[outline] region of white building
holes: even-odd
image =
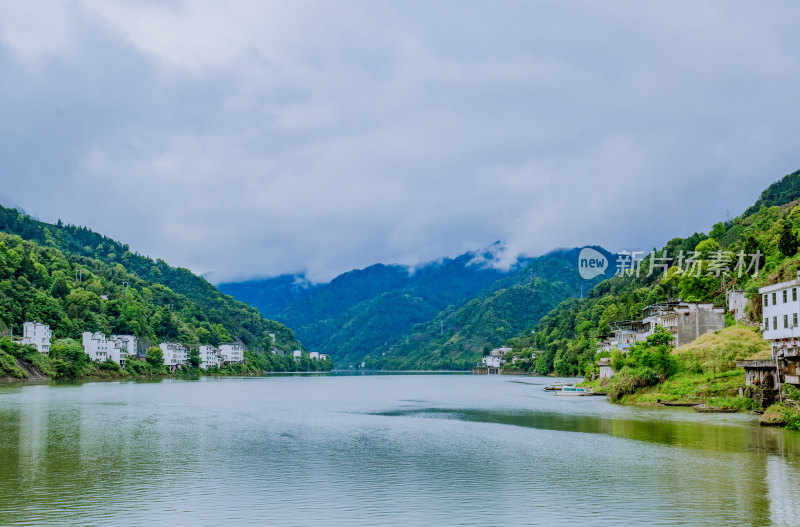
[[[112,335],[110,341],[115,349],[112,349],[112,360],[117,361],[120,365],[124,367],[128,356],[137,357],[137,338],[132,335]]]
[[[244,346],[238,342],[220,345],[219,350],[220,358],[222,362],[231,363],[240,363],[244,361],[244,356],[243,354],[245,350]]]
[[[220,366],[221,360],[219,350],[213,346],[207,345],[199,346],[199,354],[201,362],[200,367],[205,370],[214,367]]]
[[[119,349],[101,332],[83,332],[82,337],[82,342],[85,353],[88,354],[91,360],[102,362],[110,358],[114,359],[112,349],[116,351],[118,363],[119,359]]]
[[[328,357],[327,354],[320,354],[319,357],[320,360],[327,360]]]
[[[188,349],[183,345],[178,343],[166,342],[159,345],[162,352],[165,365],[173,369],[180,365],[186,364],[188,359]]]
[[[726,294],[728,310],[737,322],[743,319],[745,315],[746,298],[743,290],[729,289]]]
[[[309,355],[311,359],[318,360],[320,359],[320,355],[319,352],[310,352]]]
[[[606,357],[600,359],[597,365],[598,369],[599,379],[607,379],[613,376],[614,372],[611,366],[610,362],[610,358]]]
[[[800,304],[798,290],[800,286],[800,270],[797,279],[760,288],[763,313],[763,337],[771,342],[772,359],[774,359],[783,379],[776,379],[777,383],[784,382],[796,385],[800,385],[800,330],[798,318],[800,314]]]
[[[35,322],[25,322],[23,325],[23,337],[21,343],[34,345],[39,352],[45,355],[49,355],[50,347],[50,340],[52,336],[52,333],[48,325]]]
[[[490,355],[482,358],[482,363],[485,367],[490,368],[500,368],[504,363],[503,359],[499,357]]]
[[[302,351],[300,350],[294,350],[293,352],[293,356],[295,360],[299,360],[302,356]]]

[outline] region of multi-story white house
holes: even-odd
[[[102,362],[110,358],[114,360],[114,355],[117,355],[117,362],[119,362],[119,350],[114,343],[109,341],[105,334],[101,332],[83,332],[82,339],[83,349],[89,356],[92,361],[98,361]]]
[[[137,338],[132,335],[111,335],[110,342],[114,348],[112,350],[112,360],[114,360],[124,367],[128,356],[136,357],[137,353]]]
[[[786,382],[791,384],[800,385],[800,319],[800,292],[800,271],[797,279],[763,287],[758,290],[761,295],[763,318],[763,338],[770,341],[772,355],[783,377],[779,382]]]
[[[183,345],[178,343],[167,342],[159,344],[159,346],[162,351],[165,366],[169,367],[170,369],[174,369],[180,365],[186,364],[188,357],[188,349]]]
[[[318,360],[320,359],[320,355],[319,352],[310,352],[309,355],[310,359]]]
[[[48,325],[35,322],[25,322],[23,325],[23,337],[21,343],[34,345],[39,352],[45,355],[49,355],[50,347],[50,340],[52,336],[52,333]]]
[[[239,342],[233,342],[235,343],[221,344],[219,348],[219,354],[222,362],[231,363],[240,363],[244,361],[244,355],[245,347]]]
[[[295,360],[299,360],[302,356],[302,351],[300,350],[293,350],[293,357]]]
[[[82,342],[84,350],[89,356],[91,360],[100,362],[110,359],[124,367],[128,355],[136,356],[137,348],[137,340],[135,336],[129,335],[113,335],[109,337],[100,332],[84,332],[82,336]]]
[[[219,350],[213,346],[207,345],[199,346],[199,354],[201,362],[200,368],[207,370],[210,368],[219,366],[221,364],[221,360]]]

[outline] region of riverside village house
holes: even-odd
[[[770,342],[770,359],[736,361],[737,366],[746,368],[746,385],[760,386],[765,389],[777,389],[783,382],[800,387],[800,320],[800,303],[798,289],[800,289],[800,270],[796,279],[763,287],[758,290],[761,297],[763,317],[761,326],[764,338]]]
[[[124,367],[128,356],[144,358],[144,349],[139,350],[139,340],[134,335],[115,335],[107,336],[101,332],[82,332],[82,347],[92,361],[101,362],[110,359]],[[207,345],[199,346],[200,368],[206,370],[226,364],[244,363],[244,352],[246,348],[242,342],[238,340],[234,342],[222,344],[218,347]],[[37,322],[24,322],[22,338],[14,338],[15,342],[24,345],[33,345],[42,354],[49,355],[52,332],[48,325]],[[189,350],[185,345],[173,342],[163,342],[158,345],[163,355],[164,365],[174,372],[177,367],[188,363]],[[317,352],[310,352],[310,358],[318,360],[327,360],[328,356]],[[292,352],[297,361],[303,354],[299,349]],[[274,345],[275,339],[274,332],[270,335]],[[273,346],[272,353],[277,353]]]
[[[600,341],[598,351],[609,351],[615,348],[625,352],[635,343],[644,342],[646,338],[654,333],[656,326],[661,326],[670,332],[675,339],[672,343],[677,347],[691,342],[703,334],[723,329],[725,325],[725,314],[723,308],[716,308],[710,303],[693,303],[678,301],[671,301],[647,306],[642,311],[642,319],[614,322],[612,332]],[[609,361],[601,359],[596,368],[601,378],[607,378],[614,374]],[[738,309],[744,309],[737,304]]]

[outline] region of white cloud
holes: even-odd
[[[796,90],[800,76],[800,45],[791,26],[799,8],[789,3],[766,9],[745,3],[707,3],[702,6],[626,2],[569,4],[429,2],[115,2],[87,0],[27,11],[9,3],[0,5],[0,112],[0,180],[5,194],[41,218],[83,224],[131,244],[135,249],[221,280],[300,271],[317,280],[379,261],[412,264],[505,240],[507,258],[563,246],[602,243],[610,248],[654,246],[675,235],[706,229],[730,210],[735,216],[769,183],[797,167]]]

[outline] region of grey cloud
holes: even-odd
[[[379,261],[412,264],[505,241],[505,261],[563,246],[589,244],[646,249],[743,211],[767,184],[798,167],[796,86],[800,80],[800,45],[793,33],[799,9],[792,3],[774,4],[771,10],[741,2],[690,4],[619,2],[596,3],[344,2],[234,2],[114,3],[98,1],[75,2],[36,16],[0,11],[0,180],[7,196],[41,218],[83,224],[125,241],[135,249],[221,280],[303,271],[314,281]]]

